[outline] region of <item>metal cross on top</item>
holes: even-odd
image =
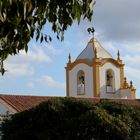
[[[92,28],[88,28],[87,30],[89,34],[92,33],[94,37],[95,28],[94,30],[94,27],[90,27]]]

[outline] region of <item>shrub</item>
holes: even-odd
[[[3,135],[2,140],[32,140],[30,139],[37,140],[55,140],[53,139],[62,140],[102,140],[102,139],[107,140],[118,140],[140,139],[140,118],[139,120],[140,113],[140,109],[139,107],[123,105],[116,103],[106,101],[102,101],[95,105],[87,101],[83,100],[78,100],[74,98],[55,98],[42,103],[38,106],[29,110],[20,113],[14,114],[11,118],[4,121],[1,128]]]

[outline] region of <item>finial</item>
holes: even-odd
[[[130,86],[128,87],[132,90],[134,90],[135,89],[133,85],[133,83],[134,82],[130,81]]]
[[[95,30],[94,27],[90,27],[92,28],[88,28],[87,30],[89,34],[92,33],[94,38],[94,34]]]
[[[70,52],[68,57],[69,61],[67,62],[71,63],[71,57]]]
[[[130,88],[134,87],[133,86],[133,82],[131,80],[130,82]]]
[[[120,61],[120,51],[118,50],[117,56],[117,60]]]
[[[126,89],[130,86],[128,85],[126,77],[124,77],[124,79],[123,88]]]

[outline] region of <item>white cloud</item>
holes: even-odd
[[[52,60],[45,52],[42,48],[40,48],[34,47],[31,51],[30,49],[26,55],[25,51],[21,51],[19,55],[13,56],[9,56],[5,63],[4,63],[6,71],[7,70],[8,70],[5,74],[5,76],[11,77],[26,76],[33,75],[34,73],[34,64],[36,64],[47,63],[47,64],[52,62]]]
[[[138,69],[127,66],[124,67],[126,68],[124,68],[126,76],[131,77],[129,78],[134,78],[140,81],[140,77],[139,79],[140,74],[140,70],[138,70]]]
[[[123,44],[125,50],[129,52],[131,54],[138,54],[139,56],[140,50],[140,41],[135,42],[135,43],[133,42],[129,42],[129,39],[127,42]]]
[[[35,86],[33,82],[29,82],[28,84],[27,82],[27,86],[30,88],[34,88]]]
[[[33,75],[34,74],[34,70],[30,65],[26,64],[14,63],[16,64],[12,63],[6,63],[5,65],[5,69],[8,71],[5,73],[5,77],[6,76],[10,77],[8,76],[12,77],[25,76]]]
[[[73,43],[68,40],[65,39],[62,43],[62,48],[65,49],[67,48],[68,50],[71,46],[72,48]]]
[[[105,49],[113,52],[118,52],[116,51],[120,48],[114,47],[116,46],[112,43],[114,42],[108,42],[106,41],[102,43],[101,46],[105,48],[107,48]]]
[[[47,52],[51,53],[53,55],[57,55],[62,53],[62,49],[58,48],[54,47],[56,46],[52,46],[48,44],[47,43],[46,50],[47,48]]]
[[[89,40],[93,37],[90,36],[85,37],[84,39],[80,40],[79,41],[78,47],[79,45],[81,49],[84,49],[87,45],[88,42],[86,41],[91,41]]]
[[[21,63],[41,63],[39,62],[44,63],[51,63],[52,61],[50,57],[46,54],[44,50],[40,47],[36,48],[38,47],[34,47],[34,49],[33,47],[31,51],[30,49],[27,54],[25,51],[21,51],[19,54],[19,55],[14,56],[10,56],[8,59],[8,62],[11,62],[18,63],[16,62]]]
[[[65,83],[64,83],[57,81],[50,76],[49,75],[45,75],[43,76],[39,79],[35,80],[41,84],[45,85],[50,88],[63,89],[65,89]]]
[[[127,64],[131,66],[138,67],[140,68],[140,55],[124,55],[126,56],[122,57],[123,61]]]
[[[127,0],[110,0],[106,1],[98,0],[95,6],[94,7],[93,24],[98,31],[102,30],[100,35],[103,34],[105,40],[126,41],[126,40],[133,41],[138,41],[140,37],[140,31],[139,33],[140,27],[140,20],[139,16],[140,10],[139,5],[140,7],[140,1],[138,0],[129,1]]]
[[[27,58],[27,62],[28,61],[31,62],[29,61],[36,62],[43,62],[48,63],[52,62],[51,58],[46,54],[45,53],[41,48],[35,48],[33,51],[29,51],[27,54],[22,52],[21,57],[23,57],[25,61]]]

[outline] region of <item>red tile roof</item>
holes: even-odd
[[[53,97],[41,96],[30,96],[14,95],[4,95],[0,94],[0,99],[4,100],[5,102],[18,112],[19,112],[30,109],[31,108],[38,105],[39,104],[44,101],[46,101],[51,98]]]
[[[111,99],[97,98],[79,98],[77,99],[87,100],[94,104],[96,104],[103,101],[103,100],[107,100],[111,102],[115,102],[119,104],[131,105],[136,106],[140,106],[140,99]]]
[[[30,109],[31,108],[36,106],[42,102],[52,98],[57,98],[59,97],[43,96],[31,96],[15,95],[4,95],[0,94],[0,99],[2,99],[4,101],[14,109],[18,112],[19,112]],[[117,102],[118,103],[122,104],[131,105],[140,106],[140,100],[138,99],[133,100],[131,99],[109,99],[109,101]],[[75,98],[79,100],[81,99],[83,100],[87,100],[94,104],[96,104],[102,101],[104,99],[96,98]]]

